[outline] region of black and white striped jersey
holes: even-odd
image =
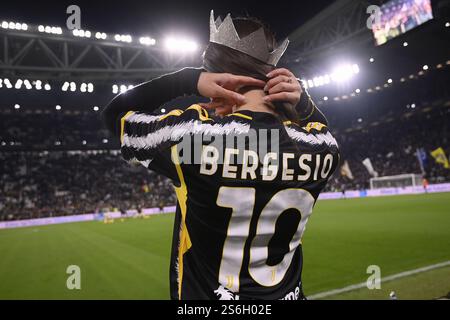
[[[288,122],[284,123],[272,114],[247,111],[242,111],[220,119],[212,119],[206,110],[196,104],[184,111],[175,110],[166,115],[156,116],[140,112],[129,112],[120,120],[122,153],[125,160],[141,162],[145,167],[163,174],[173,180],[178,200],[174,231],[170,276],[171,280],[171,298],[176,299],[299,299],[303,297],[301,286],[302,256],[301,240],[317,197],[338,165],[339,157],[338,145],[326,126],[320,123],[310,123],[304,128]]]

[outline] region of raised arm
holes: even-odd
[[[185,68],[176,72],[164,75],[144,83],[124,93],[117,95],[105,108],[102,113],[102,117],[107,128],[113,133],[118,136],[120,133],[120,129],[117,124],[119,119],[130,110],[151,113],[165,103],[178,97],[185,95],[193,95],[198,94],[197,86],[198,80],[204,69],[189,68]]]
[[[142,84],[124,93],[118,95],[107,105],[102,114],[105,123],[108,129],[116,135],[119,135],[118,120],[122,118],[128,111],[137,111],[151,113],[165,103],[178,97],[186,95],[196,95],[211,98],[222,98],[234,100],[237,104],[245,102],[245,97],[234,90],[241,86],[258,86],[262,87],[266,84],[263,81],[243,76],[239,76],[223,73],[219,74],[206,72],[202,69],[190,68],[186,68],[179,71],[165,75]]]

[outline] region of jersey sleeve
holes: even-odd
[[[320,186],[320,190],[323,189],[330,178],[335,172],[340,162],[340,153],[339,146],[336,140],[329,129],[326,125],[320,122],[309,122],[303,129],[308,133],[310,138],[318,144],[323,146],[316,151],[324,158],[328,157],[332,157],[331,165],[328,171],[327,178],[321,182]]]
[[[120,119],[120,130],[121,152],[124,160],[134,163],[138,162],[146,167],[164,175],[172,179],[176,177],[172,171],[173,164],[171,160],[171,147],[177,144],[187,135],[192,135],[199,122],[214,122],[209,116],[207,111],[198,105],[193,105],[184,111],[180,110],[174,110],[165,115],[156,116],[142,112],[136,112],[130,111]]]

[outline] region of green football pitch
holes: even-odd
[[[0,299],[168,299],[168,271],[172,232],[173,214],[140,219],[118,220],[111,224],[88,222],[4,230],[0,230]],[[450,261],[450,193],[411,196],[319,201],[308,223],[303,241],[304,251],[304,268],[303,273],[304,291],[308,296],[364,282],[371,275],[366,273],[368,265],[376,265],[380,267],[382,278],[410,270]],[[381,290],[360,289],[326,297],[332,299],[388,299],[389,291],[396,291],[398,299],[430,299],[447,295],[450,291],[450,265],[387,282],[381,282]],[[66,288],[67,268],[71,265],[78,265],[81,271],[81,290],[70,290]]]

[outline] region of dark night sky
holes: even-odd
[[[22,1],[3,1],[0,5],[0,19],[11,20],[36,24],[52,24],[64,27],[67,16],[65,12],[68,5],[75,4],[81,7],[82,17],[82,28],[93,31],[100,31],[110,33],[130,34],[136,36],[147,35],[160,38],[170,34],[185,35],[204,43],[208,40],[208,23],[210,9],[214,9],[216,14],[224,15],[229,12],[235,15],[250,15],[261,19],[273,29],[279,38],[284,37],[333,2],[332,0],[325,0],[303,1],[299,0],[271,1],[263,0],[219,1],[215,0],[205,1],[186,0],[182,1],[164,0],[149,0],[145,1],[129,0],[116,1],[72,0],[49,1],[45,0],[33,1]]]

